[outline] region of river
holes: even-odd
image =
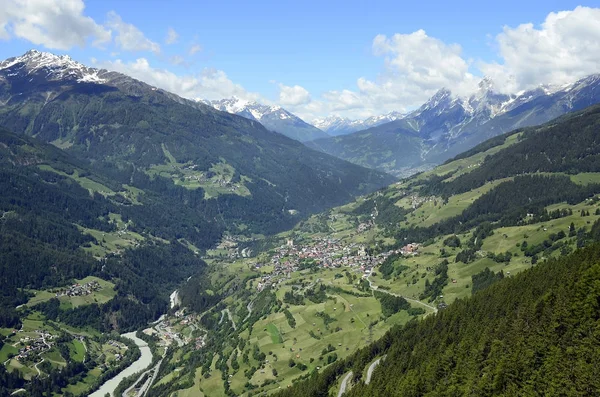
[[[152,354],[150,349],[144,341],[136,337],[135,332],[128,333],[120,335],[134,341],[136,345],[140,348],[141,354],[140,358],[115,376],[107,381],[95,392],[90,395],[90,397],[104,397],[108,392],[112,397],[114,391],[120,382],[125,378],[148,368],[152,361]]]

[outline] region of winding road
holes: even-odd
[[[139,389],[134,396],[141,397],[146,395],[151,385],[155,382],[158,375],[159,369],[166,355],[168,350],[168,345],[163,356],[154,367],[140,374],[138,378],[123,394],[123,396],[130,396],[131,394],[138,385],[145,375],[152,372],[152,377],[149,377]]]
[[[250,301],[247,306],[248,313],[244,319],[243,318],[242,323],[249,319],[252,313],[252,306],[254,301]]]
[[[36,364],[35,365],[34,367],[38,373],[38,377],[39,376],[41,375],[41,371],[39,370],[38,365],[44,362],[45,359],[43,357],[42,360]]]
[[[369,384],[371,380],[374,369],[380,364],[381,360],[385,360],[385,356],[383,356],[374,361],[369,367],[367,371],[367,375],[366,377],[365,384]]]
[[[353,373],[351,370],[343,379],[341,384],[340,387],[337,397],[340,397],[345,393],[347,386],[348,383],[353,374]]]

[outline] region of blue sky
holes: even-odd
[[[475,89],[481,75],[492,75],[498,90],[511,92],[544,83],[560,85],[593,72],[600,61],[600,51],[595,51],[600,42],[600,11],[597,4],[566,1],[439,2],[427,1],[305,1],[301,2],[231,1],[214,2],[139,0],[116,1],[46,0],[0,0],[6,7],[0,11],[0,59],[18,55],[31,48],[69,55],[82,63],[119,70],[186,97],[214,99],[234,95],[247,99],[282,105],[307,119],[334,114],[355,118],[392,111],[405,111],[416,107],[444,85],[459,94],[467,94]],[[573,44],[574,39],[588,44]],[[169,30],[175,33],[167,40]],[[562,52],[557,61],[553,55]]]

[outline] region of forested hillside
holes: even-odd
[[[25,290],[37,290],[68,285],[72,280],[94,275],[110,280],[117,280],[118,295],[110,304],[91,306],[69,315],[81,317],[77,320],[79,325],[92,324],[99,329],[130,329],[145,323],[166,310],[170,291],[188,276],[202,271],[205,263],[176,241],[183,236],[201,247],[206,247],[218,238],[219,229],[211,228],[208,222],[191,211],[184,211],[163,220],[153,214],[158,213],[168,216],[171,212],[167,198],[149,190],[132,203],[133,198],[125,188],[91,170],[85,163],[72,158],[59,149],[30,138],[18,136],[5,130],[0,131],[0,206],[2,213],[0,221],[0,279],[3,284],[0,323],[1,327],[16,327],[20,322],[15,307],[26,302],[30,297]],[[125,250],[112,251],[103,240],[119,233],[135,233],[148,238],[134,244]],[[209,230],[200,233],[185,224],[191,220]],[[135,301],[128,299],[129,295],[136,297]],[[176,244],[163,244],[171,240]]]

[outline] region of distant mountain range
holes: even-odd
[[[490,79],[483,79],[475,93],[466,97],[455,96],[449,89],[441,89],[418,109],[393,121],[351,134],[307,142],[308,146],[364,166],[381,170],[399,176],[406,176],[440,163],[492,137],[517,128],[541,124],[568,112],[579,110],[600,101],[600,75],[591,75],[566,86],[541,86],[535,89],[509,95],[498,93]]]
[[[268,129],[282,134],[299,141],[304,142],[322,138],[329,137],[329,134],[312,125],[305,122],[300,118],[279,106],[272,106],[264,105],[254,101],[246,101],[237,97],[233,97],[228,99],[214,100],[203,100],[202,102],[214,107],[219,110],[238,115],[259,122]]]
[[[316,127],[332,136],[336,136],[349,134],[353,132],[370,128],[402,118],[406,115],[398,112],[390,112],[390,113],[378,116],[374,116],[361,120],[352,120],[348,118],[344,118],[339,116],[330,116],[313,120],[312,124]]]

